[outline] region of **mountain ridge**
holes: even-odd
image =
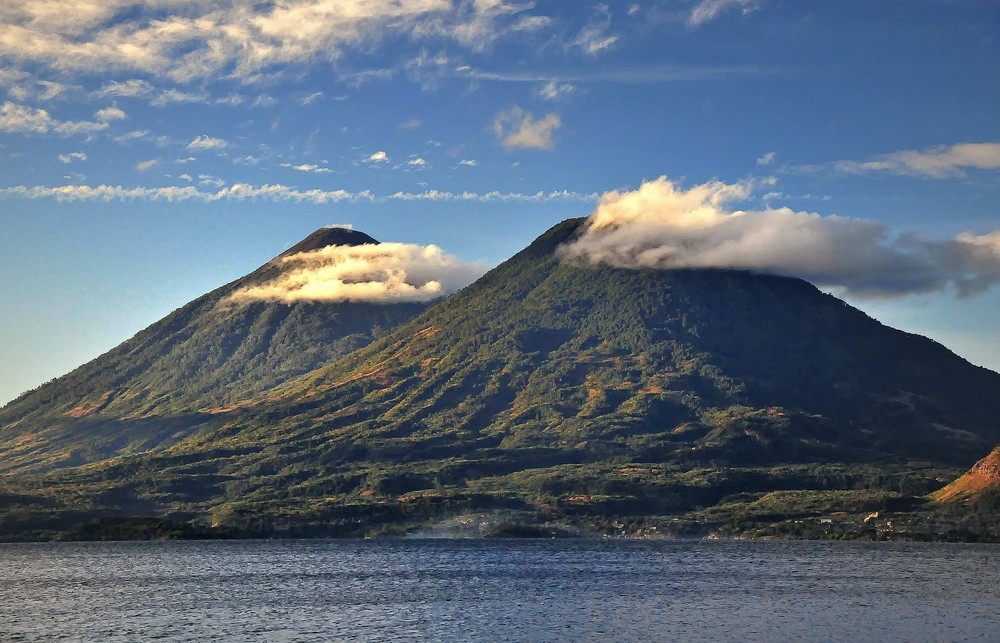
[[[932,341],[892,329],[799,279],[728,270],[635,270],[566,262],[556,250],[580,231],[584,219],[562,221],[472,285],[410,317],[368,344],[251,396],[252,405],[227,407],[193,428],[184,417],[153,416],[182,435],[146,450],[93,459],[86,466],[21,478],[50,499],[87,489],[97,515],[157,515],[253,534],[350,535],[400,529],[464,511],[515,511],[534,520],[573,520],[602,531],[625,515],[640,529],[700,530],[706,524],[727,525],[728,533],[745,533],[750,525],[789,521],[779,529],[817,529],[822,511],[855,516],[841,534],[870,533],[862,519],[873,511],[927,509],[925,496],[1000,441],[1000,374],[974,366]]]

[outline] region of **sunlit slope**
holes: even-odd
[[[997,446],[991,453],[971,467],[971,469],[953,482],[947,486],[933,494],[934,499],[943,502],[956,501],[971,502],[982,496],[984,492],[991,491],[1000,498],[1000,446]]]
[[[407,320],[426,306],[418,303],[282,302],[262,301],[234,303],[229,298],[235,291],[271,280],[280,270],[272,261],[250,274],[194,300],[95,360],[18,398],[0,410],[0,471],[80,464],[120,454],[136,453],[185,437],[198,427],[211,426],[221,412],[368,344],[376,334]],[[363,233],[342,229],[320,229],[282,255],[318,249],[330,245],[355,245],[378,242]]]

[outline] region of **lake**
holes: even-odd
[[[454,640],[566,641],[595,640],[869,640],[948,641],[1000,639],[1000,546],[948,544],[582,540],[397,540],[363,541],[250,541],[0,544],[0,641],[209,641]]]

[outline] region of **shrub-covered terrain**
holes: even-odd
[[[46,537],[81,529],[101,517],[156,517],[191,526],[191,534],[366,535],[432,528],[464,515],[504,516],[486,532],[503,534],[574,533],[804,537],[996,539],[998,519],[989,502],[943,504],[928,498],[1000,442],[1000,375],[970,364],[931,340],[892,329],[799,279],[724,270],[627,270],[565,262],[556,249],[580,230],[581,219],[556,225],[522,252],[455,295],[397,323],[357,309],[358,327],[369,328],[364,347],[280,374],[270,367],[260,380],[248,365],[225,400],[207,384],[214,376],[189,366],[183,350],[158,363],[164,385],[149,380],[150,369],[116,380],[110,400],[124,399],[119,391],[149,387],[146,400],[173,400],[175,382],[202,381],[175,402],[142,406],[142,413],[114,414],[112,404],[69,421],[66,414],[111,390],[95,373],[136,364],[140,336],[91,364],[15,402],[3,411],[3,532],[10,537]],[[316,348],[305,336],[288,355]],[[188,324],[177,318],[175,333],[189,333]]]

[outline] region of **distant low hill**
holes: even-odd
[[[472,285],[420,312],[369,344],[341,356],[332,355],[301,376],[245,384],[244,404],[214,411],[211,422],[192,430],[188,419],[150,409],[146,418],[153,427],[178,422],[172,437],[141,452],[41,476],[26,476],[32,445],[2,456],[20,476],[9,478],[8,496],[22,499],[7,523],[55,530],[87,516],[161,516],[235,534],[354,535],[401,531],[467,512],[506,516],[499,533],[538,533],[538,524],[631,534],[706,533],[824,537],[875,537],[902,526],[937,537],[972,538],[924,519],[928,495],[1000,441],[1000,374],[970,364],[929,339],[891,329],[800,279],[728,270],[628,270],[565,261],[557,250],[583,230],[584,219],[563,221]],[[881,522],[886,510],[914,514],[914,522]],[[32,435],[34,416],[24,414],[19,436]],[[987,534],[999,524],[979,521],[975,534]],[[63,433],[68,448],[78,427]],[[81,493],[91,504],[80,513]]]

